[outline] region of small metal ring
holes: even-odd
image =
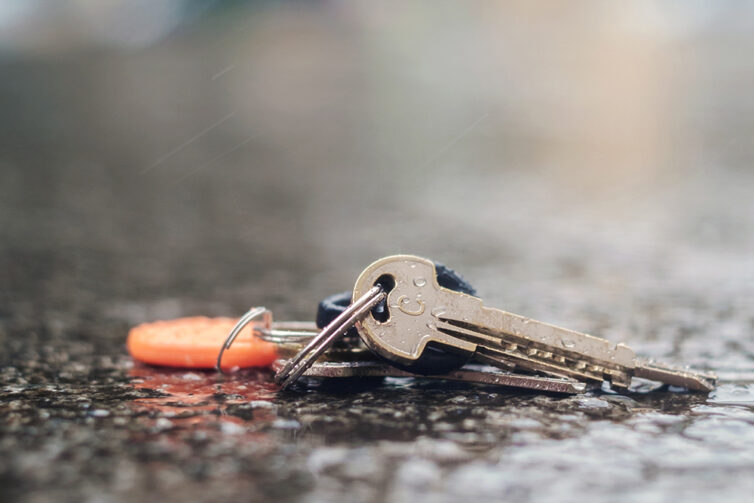
[[[266,307],[252,307],[249,311],[242,316],[230,332],[223,344],[218,354],[216,365],[216,370],[222,374],[224,373],[221,367],[222,358],[225,351],[230,348],[236,338],[243,328],[258,317],[264,315],[263,321],[266,326],[265,328],[269,328],[272,324],[272,313]]]

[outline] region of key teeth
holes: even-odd
[[[615,361],[620,364],[629,367],[635,366],[636,357],[635,353],[629,346],[622,342],[621,342],[616,345],[614,349]]]

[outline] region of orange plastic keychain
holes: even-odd
[[[127,340],[127,347],[132,357],[137,360],[149,364],[174,367],[195,368],[215,368],[218,358],[218,352],[222,347],[226,337],[239,320],[229,318],[187,317],[165,321],[159,321],[138,325],[130,330]],[[222,359],[222,370],[256,366],[267,366],[273,363],[277,357],[276,345],[256,337],[253,332],[253,325],[248,325],[238,334],[232,347],[226,350]]]

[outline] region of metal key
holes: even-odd
[[[454,381],[513,389],[555,393],[574,394],[584,393],[587,387],[584,383],[568,378],[557,378],[518,374],[501,370],[490,366],[468,365],[450,372],[436,375],[421,375],[401,370],[379,358],[366,348],[353,345],[327,351],[315,362],[300,375],[300,376],[331,379],[340,378],[378,378],[382,377],[405,378],[425,378],[439,380]],[[277,338],[279,344],[278,349],[281,358],[272,364],[273,369],[278,372],[285,368],[293,357],[300,352],[302,342],[285,342],[285,339],[295,339],[286,335]]]
[[[354,288],[354,298],[358,298],[375,285],[389,285],[387,300],[389,316],[381,321],[372,316],[365,317],[358,325],[361,337],[368,347],[388,360],[407,366],[417,361],[428,344],[438,345],[448,350],[472,355],[476,360],[503,368],[538,372],[557,377],[568,377],[587,382],[609,382],[616,388],[625,389],[630,385],[632,377],[642,377],[694,390],[709,391],[714,387],[715,377],[637,360],[635,352],[623,343],[614,345],[607,340],[533,320],[526,317],[483,306],[481,299],[440,287],[437,282],[433,262],[416,256],[401,255],[381,259],[369,266],[359,277]]]
[[[333,378],[423,377],[510,388],[526,389],[544,392],[573,394],[585,392],[586,384],[567,378],[552,378],[506,372],[491,367],[469,366],[439,375],[423,376],[401,370],[378,358],[362,344],[360,339],[342,338],[341,343],[329,346],[319,357],[315,356],[312,361],[312,365],[302,370],[301,375],[310,377]],[[223,352],[231,346],[238,333],[248,324],[261,317],[262,321],[254,326],[254,333],[263,340],[277,344],[278,354],[282,358],[273,363],[273,369],[278,373],[289,367],[291,362],[323,331],[312,322],[274,322],[271,312],[263,307],[253,307],[243,316],[232,330],[218,355],[217,367],[220,372]]]

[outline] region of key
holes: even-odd
[[[305,377],[326,378],[378,378],[382,377],[409,378],[424,378],[455,381],[522,390],[569,394],[585,393],[586,384],[567,378],[556,378],[517,374],[501,370],[494,367],[475,365],[467,365],[459,369],[439,375],[422,375],[402,370],[383,361],[376,361],[374,353],[364,348],[354,347],[349,349],[331,349],[326,352],[301,375]],[[280,348],[281,358],[273,363],[273,370],[279,371],[286,367],[291,358],[300,350],[300,344],[286,343]]]
[[[677,369],[638,359],[633,351],[623,343],[615,345],[606,340],[496,309],[485,307],[479,298],[445,289],[437,284],[433,262],[419,257],[402,255],[381,259],[369,266],[359,277],[354,288],[354,299],[376,285],[382,285],[387,292],[388,316],[377,319],[373,316],[366,316],[356,325],[366,346],[388,360],[409,368],[418,360],[428,345],[438,345],[449,351],[469,355],[478,361],[505,369],[543,373],[550,376],[567,377],[586,382],[609,382],[614,388],[627,389],[633,377],[641,377],[694,390],[709,391],[714,388],[715,376]]]

